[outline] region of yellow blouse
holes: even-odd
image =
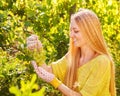
[[[87,63],[78,68],[77,73],[77,80],[75,84],[77,85],[78,91],[79,92],[83,95],[81,96],[111,96],[109,91],[110,81],[111,71],[110,62],[107,56],[105,55],[100,55],[98,56]],[[67,67],[67,63],[68,65],[67,60],[65,56],[64,57],[60,59],[56,62],[54,62],[51,64],[53,72],[57,78],[61,80],[63,82],[64,82],[64,78],[66,73]]]

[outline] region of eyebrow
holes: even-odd
[[[80,29],[73,26],[70,26],[70,29],[78,30]]]
[[[73,29],[78,29],[74,27],[73,27]]]
[[[74,30],[80,30],[77,28],[73,27]]]

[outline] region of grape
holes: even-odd
[[[46,56],[45,55],[45,51],[42,47],[42,49],[38,51],[36,50],[31,51],[27,49],[26,49],[25,53],[28,57],[30,61],[33,60],[35,60],[38,66],[42,66],[40,65],[45,64]]]

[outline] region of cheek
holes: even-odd
[[[81,34],[77,34],[79,35],[76,35],[77,40],[82,41],[83,40],[83,36],[82,38]]]
[[[82,45],[86,43],[85,39],[84,38],[82,35],[78,35],[80,36],[77,36],[77,40],[80,45]]]

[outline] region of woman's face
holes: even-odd
[[[86,42],[81,31],[79,27],[73,18],[72,20],[71,18],[70,29],[70,38],[72,38],[74,46],[78,47],[82,47],[82,46],[86,45]]]

